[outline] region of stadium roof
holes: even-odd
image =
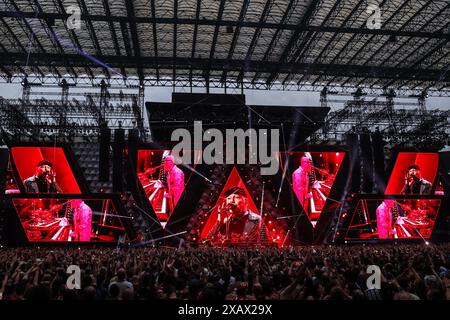
[[[240,86],[266,89],[275,87],[296,90],[304,86],[337,86],[405,89],[450,91],[450,30],[450,1],[446,0],[369,0],[133,0],[0,0],[0,75],[4,81],[19,81],[26,76],[42,81],[65,79],[69,81],[100,78],[140,80],[149,85],[180,85]],[[71,5],[81,10],[81,29],[68,29],[66,8]],[[366,24],[374,12],[367,7],[372,3],[378,3],[381,10],[381,29],[369,29]]]

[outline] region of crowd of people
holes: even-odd
[[[168,299],[213,301],[230,300],[436,300],[450,299],[450,244],[433,245],[417,244],[392,245],[324,246],[285,248],[226,248],[169,248],[165,247],[125,248],[0,248],[0,296],[2,300],[149,300]],[[68,285],[70,275],[66,269],[71,265],[80,266],[80,288],[71,289]],[[381,272],[379,288],[368,287],[368,278],[372,273],[367,271],[369,265],[379,266]]]

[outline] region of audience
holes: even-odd
[[[101,248],[0,248],[0,298],[4,300],[145,300],[172,299],[213,301],[226,300],[449,300],[450,284],[450,245],[403,244],[399,245],[327,246],[252,249],[240,248],[183,248],[179,249],[163,247],[109,249]],[[69,265],[79,265],[81,272],[81,290],[70,290],[66,285],[68,275],[65,271]],[[381,271],[380,288],[368,288],[366,283],[369,276],[367,269],[368,265],[378,265]]]

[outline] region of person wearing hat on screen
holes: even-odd
[[[248,200],[244,189],[239,187],[233,187],[224,192],[225,198],[218,210],[218,217],[216,222],[208,234],[207,238],[213,242],[220,242],[224,241],[229,242],[241,242],[262,240],[265,241],[267,233],[265,225],[261,220],[261,216],[251,211],[249,208]]]
[[[38,162],[36,167],[36,171],[34,175],[24,180],[24,185],[27,193],[63,193],[56,181],[56,176],[54,172],[52,163],[47,160],[42,160]]]
[[[430,182],[422,178],[420,167],[416,164],[412,164],[407,168],[407,172],[405,178],[405,184],[400,194],[416,194],[425,195],[430,194],[432,185]]]

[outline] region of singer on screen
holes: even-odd
[[[227,242],[239,242],[243,243],[249,241],[257,241],[258,239],[266,241],[267,237],[267,230],[265,224],[261,221],[261,217],[259,214],[252,212],[249,208],[248,200],[244,189],[237,187],[233,187],[224,192],[225,198],[218,210],[218,218],[215,224],[210,231],[207,237],[212,243]]]
[[[51,162],[46,160],[40,160],[37,165],[35,174],[33,176],[26,179],[24,181],[26,192],[31,193],[61,193],[62,191],[56,181],[56,175],[53,169],[53,166]]]
[[[407,168],[407,172],[405,176],[405,184],[400,194],[418,194],[423,195],[430,194],[432,185],[430,182],[422,178],[420,167],[416,164],[412,164]]]

